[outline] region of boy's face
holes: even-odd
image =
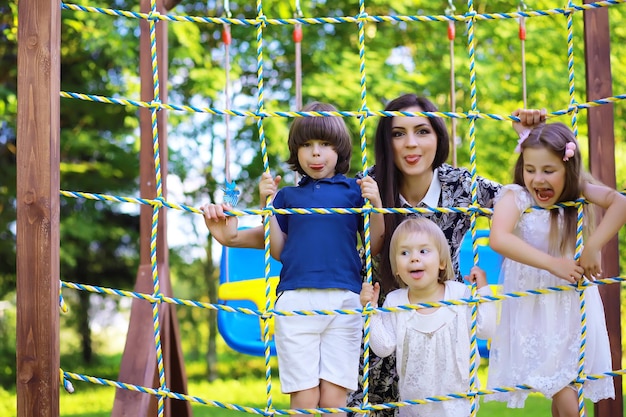
[[[298,148],[298,162],[305,173],[310,177],[314,179],[330,178],[334,176],[338,158],[338,155],[331,143],[321,140],[313,139],[306,142]]]

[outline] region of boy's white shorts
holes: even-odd
[[[275,316],[275,343],[277,352],[281,389],[282,393],[291,393],[316,387],[324,380],[353,391],[357,389],[363,320],[360,314],[337,314],[339,315]],[[285,291],[278,295],[275,305],[275,310],[283,311],[355,309],[361,309],[359,295],[348,290],[328,289],[300,289]]]

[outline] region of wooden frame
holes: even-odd
[[[18,417],[57,417],[59,413],[59,233],[60,45],[60,2],[45,0],[19,0],[18,54],[17,189],[17,404]],[[584,11],[588,100],[611,96],[610,45],[607,8]],[[607,185],[615,187],[614,146],[612,104],[589,109],[590,163],[592,173]],[[614,367],[621,368],[621,336],[619,287],[601,288],[607,314],[607,326],[611,339]],[[186,385],[174,308],[166,308],[164,323],[171,338],[163,344],[168,358],[174,358],[173,381]],[[621,415],[623,410],[621,378],[615,377],[616,400],[596,404],[596,417]],[[603,251],[604,271],[611,276],[619,275],[617,242],[615,238]],[[166,241],[161,233],[160,249],[162,277],[169,277],[167,270]],[[138,287],[147,275],[143,264],[138,273]],[[190,406],[187,402],[176,415],[190,415]],[[151,379],[154,368],[143,367],[144,378]],[[121,374],[138,368],[122,366]],[[142,208],[142,231],[146,227]],[[142,408],[142,414],[149,412],[149,406]],[[160,76],[163,86],[166,72]],[[163,291],[169,291],[169,279]],[[162,149],[167,149],[163,136]],[[145,252],[142,240],[142,261]],[[160,48],[160,57],[166,56]],[[142,127],[142,145],[145,133]]]
[[[18,3],[19,23],[18,30],[18,91],[17,150],[17,307],[17,410],[20,417],[32,416],[55,417],[59,415],[60,360],[59,355],[59,232],[60,76],[60,2],[45,0],[25,0]]]
[[[610,58],[610,33],[607,7],[583,11],[584,27],[587,101],[613,96]],[[615,148],[613,103],[588,109],[590,170],[593,176],[611,188],[616,188],[615,159]],[[612,360],[612,369],[621,369],[622,348],[621,343],[620,285],[615,284],[598,287],[604,303],[607,329],[609,334]],[[623,412],[622,377],[617,376],[613,378],[615,393],[615,400],[602,400],[594,405],[594,415],[599,417],[610,416],[621,416]],[[619,262],[618,239],[616,235],[602,250],[602,262],[604,275],[612,277],[619,276]],[[589,0],[584,3],[592,3]]]
[[[159,383],[156,352],[154,342],[152,305],[144,300],[133,299],[129,327],[118,380],[136,385],[158,387]],[[159,315],[164,371],[168,388],[175,392],[187,394],[187,383],[175,305],[164,303],[159,306]],[[155,165],[153,147],[152,114],[150,109],[139,108],[141,138],[140,161],[140,193],[142,198],[154,199],[158,196],[155,181]],[[134,291],[149,294],[153,292],[152,268],[150,255],[153,206],[142,205],[140,215],[140,264]],[[157,416],[157,397],[117,388],[111,417],[136,416]],[[141,101],[153,102],[154,94],[150,33],[148,20],[140,20],[140,51]],[[167,209],[160,209],[157,228],[156,249],[157,266],[161,294],[172,296],[169,272],[169,260],[166,233]],[[167,21],[156,21],[155,31],[161,102],[167,103]],[[156,116],[157,123],[163,198],[167,197],[167,110],[159,110]],[[188,417],[192,415],[191,402],[165,398],[164,416]],[[140,6],[143,13],[150,12],[150,0],[140,0]],[[157,2],[157,10],[161,13],[166,12],[161,0]]]

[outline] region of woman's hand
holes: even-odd
[[[517,117],[521,120],[519,122],[513,121],[513,127],[518,134],[518,135],[525,130],[532,129],[542,123],[545,122],[547,113],[546,109],[518,109],[513,111],[512,115]]]

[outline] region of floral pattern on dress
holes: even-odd
[[[369,370],[369,388],[368,399],[370,404],[378,404],[399,401],[395,353],[382,359],[370,351]],[[440,207],[469,207],[472,203],[472,182],[471,174],[466,168],[455,168],[448,164],[442,164],[437,171],[442,190],[440,198]],[[471,225],[469,214],[453,212],[455,213],[429,213],[425,215],[438,224],[449,242],[453,266],[458,281],[464,282],[460,272],[459,258],[461,242]],[[476,182],[476,204],[484,208],[493,208],[495,197],[501,188],[500,184],[477,175]],[[348,401],[348,407],[358,407],[362,404],[363,396],[362,376],[363,372],[363,361],[361,357],[359,385],[359,389],[349,394]],[[397,408],[369,412],[370,417],[393,417],[396,413]],[[373,274],[376,281],[376,272],[377,256],[374,260]],[[406,216],[421,216],[421,213],[411,213]],[[384,301],[384,295],[381,294],[380,306]],[[407,203],[404,208],[411,208]],[[357,178],[363,177],[362,172]],[[361,415],[356,413],[348,413],[355,415]]]

